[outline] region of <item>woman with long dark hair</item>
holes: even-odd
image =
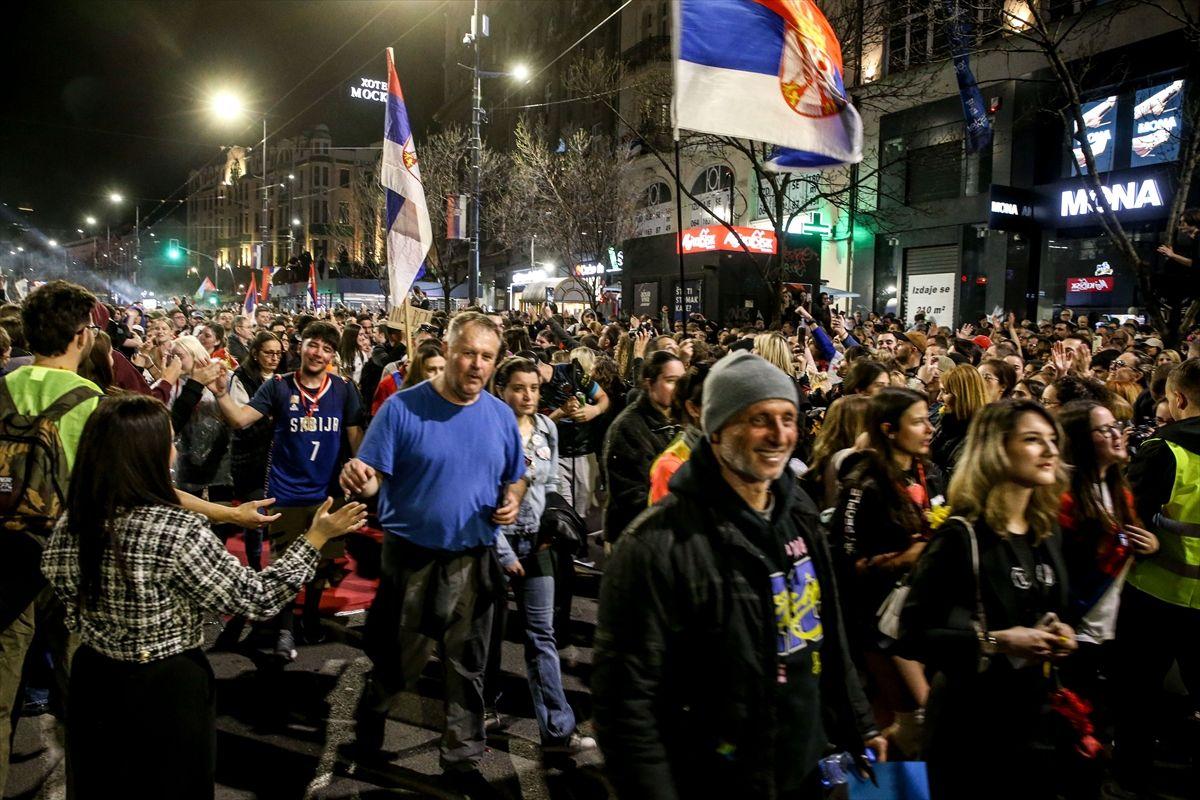
[[[266,475],[273,432],[271,420],[264,419],[246,428],[233,430],[231,446],[231,468],[234,496],[237,501],[258,500],[265,498]],[[249,347],[247,358],[234,373],[228,389],[237,403],[247,404],[264,382],[271,379],[278,370],[283,356],[283,344],[273,333],[262,331],[256,334]],[[247,562],[255,570],[260,570],[264,529],[244,531],[244,540]]]
[[[399,371],[389,373],[382,378],[376,388],[372,402],[372,415],[376,415],[388,397],[400,390],[407,389],[438,376],[445,368],[445,361],[443,345],[440,341],[432,340],[421,343],[416,349],[416,354],[411,360],[403,377]]]
[[[363,366],[370,360],[373,346],[369,334],[359,325],[355,323],[347,323],[341,333],[339,341],[338,350],[343,376],[352,380],[357,387],[360,380]]]
[[[213,671],[202,651],[204,615],[214,612],[236,613],[263,620],[282,610],[314,572],[322,545],[363,524],[367,508],[354,502],[331,514],[328,499],[303,538],[267,569],[257,573],[239,564],[199,516],[181,508],[169,473],[174,452],[169,412],[159,401],[138,394],[104,399],[85,424],[67,496],[66,506],[42,558],[42,570],[66,608],[67,625],[79,633],[81,644],[73,660],[70,681],[71,712],[67,727],[68,778],[77,798],[108,797],[116,784],[126,796],[212,798],[214,790],[215,740]]]
[[[1122,470],[1129,459],[1124,431],[1108,408],[1094,401],[1076,400],[1063,406],[1057,418],[1065,433],[1064,460],[1069,466],[1070,484],[1060,498],[1059,522],[1062,532],[1062,550],[1069,580],[1069,606],[1062,618],[1076,629],[1080,650],[1063,666],[1064,681],[1093,704],[1098,730],[1105,730],[1110,699],[1099,693],[1106,684],[1101,678],[1110,674],[1111,644],[1115,637],[1122,588],[1135,555],[1150,555],[1158,550],[1157,536],[1140,525],[1131,490]]]
[[[1074,630],[1058,618],[1068,611],[1066,577],[1056,526],[1060,495],[1065,483],[1059,452],[1062,431],[1044,407],[1028,401],[1007,401],[985,406],[973,420],[949,489],[949,502],[955,516],[940,526],[913,572],[902,620],[904,648],[927,665],[932,678],[925,719],[929,787],[934,798],[1053,798],[1056,769],[1035,746],[1051,683],[1043,667],[1075,650]]]
[[[879,632],[877,612],[897,582],[907,575],[925,546],[929,532],[928,513],[943,500],[940,473],[928,459],[933,432],[924,395],[908,389],[886,388],[871,397],[866,420],[868,447],[843,480],[831,528],[832,542],[847,600],[847,630],[853,649],[863,658],[863,665],[874,679],[873,704],[881,721],[892,726],[885,732],[909,758],[916,756],[920,750],[919,725],[928,690],[920,665],[895,655],[892,641]]]

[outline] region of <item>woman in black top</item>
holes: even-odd
[[[892,653],[892,642],[878,631],[877,611],[899,579],[905,578],[924,548],[928,529],[927,513],[941,502],[940,476],[928,459],[933,430],[924,396],[908,389],[885,388],[870,398],[867,419],[868,449],[848,457],[831,529],[832,545],[847,608],[847,632],[857,657],[872,678],[870,698],[880,721],[891,726],[885,733],[907,755],[914,758],[920,750],[919,721],[928,690],[920,665]]]
[[[269,453],[273,435],[273,422],[265,418],[246,428],[233,430],[231,448],[231,472],[235,499],[242,501],[264,499]],[[235,400],[243,404],[248,403],[265,380],[270,379],[278,370],[283,354],[283,344],[275,335],[268,332],[259,332],[250,345],[247,358],[234,373],[230,388]],[[264,529],[243,532],[248,565],[255,569],[261,569],[262,546]]]
[[[903,619],[905,649],[924,662],[933,676],[926,714],[926,751],[933,798],[1038,798],[1055,796],[1052,765],[1037,757],[1040,716],[1050,685],[1043,665],[1066,656],[1076,648],[1074,630],[1057,619],[1067,608],[1066,578],[1056,525],[1064,474],[1059,452],[1061,429],[1043,408],[1030,401],[1008,401],[986,406],[974,418],[949,490],[949,502],[956,516],[940,527],[913,572]],[[973,567],[972,539],[977,543],[978,571]]]

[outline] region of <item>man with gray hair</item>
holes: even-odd
[[[370,427],[356,457],[346,464],[340,480],[347,493],[367,497],[379,494],[379,522],[385,533],[382,556],[382,579],[366,623],[365,649],[374,666],[356,711],[356,744],[352,753],[357,760],[381,760],[387,710],[397,693],[414,687],[435,645],[440,645],[445,677],[446,726],[439,759],[452,788],[471,794],[487,784],[476,768],[485,748],[483,681],[496,599],[505,586],[494,548],[499,525],[514,524],[526,485],[523,443],[511,408],[486,391],[502,345],[499,328],[480,312],[465,312],[449,324],[445,371],[437,377],[388,397]]]
[[[601,589],[592,694],[599,742],[618,795],[625,797],[823,797],[819,761],[833,748],[853,754],[863,770],[866,745],[885,757],[887,744],[875,727],[847,648],[829,550],[819,525],[817,508],[786,469],[798,436],[797,388],[789,377],[759,356],[737,351],[715,364],[706,380],[702,424],[706,436],[670,482],[670,495],[643,513],[622,534],[608,563]]]

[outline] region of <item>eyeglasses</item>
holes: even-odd
[[[280,358],[282,354],[282,351],[277,350],[275,351],[260,351],[260,355],[264,357],[271,358]]]
[[[1122,436],[1127,429],[1126,424],[1120,422],[1094,428],[1092,430],[1093,433],[1097,433],[1110,438]]]

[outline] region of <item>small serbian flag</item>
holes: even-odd
[[[446,195],[446,239],[464,240],[468,238],[466,222],[467,208],[467,196],[462,194]]]
[[[380,182],[385,191],[387,263],[389,282],[389,297],[392,308],[398,308],[405,301],[413,283],[423,269],[425,257],[432,244],[432,230],[411,129],[404,99],[395,67],[392,48],[387,48],[386,55],[388,86]]]
[[[243,315],[252,316],[257,304],[257,289],[254,275],[252,270],[243,306]]]
[[[674,126],[710,134],[750,139],[776,144],[781,148],[773,167],[792,170],[816,170],[862,160],[862,123],[844,88],[841,46],[828,22],[812,0],[676,0]]]
[[[273,270],[268,266],[262,268],[262,276],[259,294],[259,303],[266,303],[269,299],[269,293],[271,285],[272,274]]]
[[[310,263],[308,283],[308,301],[311,307],[315,309],[319,306],[319,300],[317,279],[315,269],[315,264]]]
[[[205,276],[194,295],[197,298],[202,298],[208,291],[216,291],[217,287],[211,279]]]

